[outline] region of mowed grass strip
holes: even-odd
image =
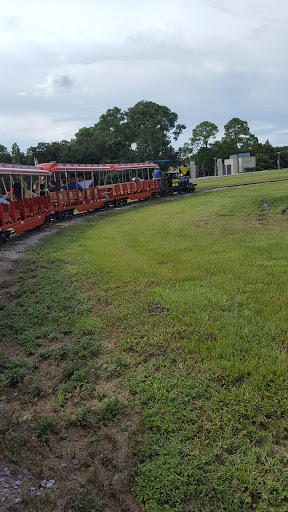
[[[113,384],[120,394],[128,393],[125,404],[115,406],[118,392],[111,403],[113,424],[126,431],[134,459],[134,469],[129,468],[126,482],[146,512],[170,511],[286,511],[288,507],[287,477],[288,433],[287,403],[288,385],[287,338],[287,229],[288,183],[279,183],[241,189],[225,190],[117,213],[67,230],[44,242],[27,263],[34,278],[28,289],[36,309],[40,297],[55,324],[48,328],[40,307],[38,321],[35,314],[27,325],[20,320],[29,313],[21,294],[12,311],[5,303],[1,333],[7,341],[11,336],[24,346],[28,354],[52,347],[45,357],[58,358],[60,376],[58,398],[62,409],[53,413],[55,430],[48,434],[56,437],[68,423],[63,410],[75,407],[83,399],[89,411],[78,413],[86,424],[93,442],[101,450],[96,434],[102,424],[101,407],[91,421],[91,404]],[[25,363],[19,363],[15,377],[4,353],[4,373],[6,385],[18,385],[18,392],[23,392],[20,383],[25,381]],[[74,337],[68,353],[62,348],[57,354],[57,343],[67,335]],[[93,483],[90,478],[85,488],[93,496]],[[124,423],[120,411],[124,406],[129,413]],[[61,329],[61,318],[65,318],[64,326],[57,339],[56,332]],[[47,290],[54,288],[52,301]],[[101,351],[106,353],[106,361],[101,360]],[[51,286],[51,274],[58,286]],[[31,343],[31,328],[35,335]],[[102,385],[97,389],[100,376]]]
[[[208,189],[215,188],[230,186],[250,184],[266,182],[274,182],[288,179],[288,169],[281,169],[279,170],[261,171],[244,173],[239,175],[221,176],[214,178],[213,177],[197,179],[193,180],[197,185],[196,190]]]

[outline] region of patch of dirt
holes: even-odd
[[[0,282],[6,279],[9,271],[12,267],[13,261],[23,254],[28,248],[38,244],[43,238],[55,233],[64,228],[72,225],[72,223],[79,223],[88,217],[77,216],[66,222],[51,224],[48,226],[42,226],[31,231],[29,231],[19,234],[12,234],[7,244],[0,246],[0,256],[1,260],[0,273]]]

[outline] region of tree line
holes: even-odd
[[[214,173],[214,158],[228,158],[229,154],[241,151],[249,151],[256,156],[257,170],[277,168],[277,154],[281,151],[281,167],[288,167],[288,146],[280,147],[273,147],[268,140],[263,144],[259,142],[257,137],[251,132],[247,122],[237,118],[231,119],[224,127],[224,135],[220,140],[216,140],[219,129],[216,124],[206,121],[199,124],[192,130],[192,135],[184,145],[177,150],[172,145],[172,140],[177,141],[186,126],[178,122],[178,115],[167,107],[150,101],[140,101],[133,106],[124,111],[117,107],[111,108],[101,115],[98,122],[94,126],[81,128],[70,141],[40,142],[35,146],[29,147],[26,152],[21,151],[17,143],[13,144],[10,152],[5,146],[0,145],[0,162],[34,165],[34,159],[41,163],[53,161],[75,163],[101,163],[138,162],[150,160],[169,160],[168,165],[175,165],[188,164],[192,161],[207,175]]]

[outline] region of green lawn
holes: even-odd
[[[282,170],[263,171],[240,174],[241,175],[226,176],[214,178],[205,178],[193,180],[197,185],[196,190],[209,189],[213,188],[217,188],[225,186],[229,186],[263,182],[284,180],[288,179],[288,169],[280,169]]]
[[[0,335],[3,340],[2,360],[4,393],[10,403],[6,421],[2,429],[3,443],[10,459],[28,465],[31,449],[35,452],[34,472],[45,461],[54,466],[64,459],[67,464],[66,486],[71,494],[70,507],[74,511],[143,510],[149,512],[288,511],[288,446],[287,275],[288,217],[282,213],[288,206],[288,181],[245,188],[223,190],[111,213],[104,217],[92,218],[46,239],[41,245],[22,258],[12,276],[15,288],[2,304]],[[77,490],[67,448],[74,438],[76,427],[86,442]],[[24,411],[34,408],[24,426],[15,419],[16,399]],[[43,371],[43,363],[55,368],[52,384]],[[41,502],[41,511],[56,510],[55,504]],[[104,471],[105,484],[90,476]],[[127,452],[121,459],[121,443],[126,446]],[[112,507],[107,495],[116,496]]]

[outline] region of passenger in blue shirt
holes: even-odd
[[[153,173],[153,179],[161,179],[162,171],[161,172],[160,168],[156,168]]]
[[[69,183],[64,188],[64,190],[74,190],[78,189],[82,191],[83,189],[80,185],[76,183],[75,178],[73,175],[70,175],[69,178]]]

